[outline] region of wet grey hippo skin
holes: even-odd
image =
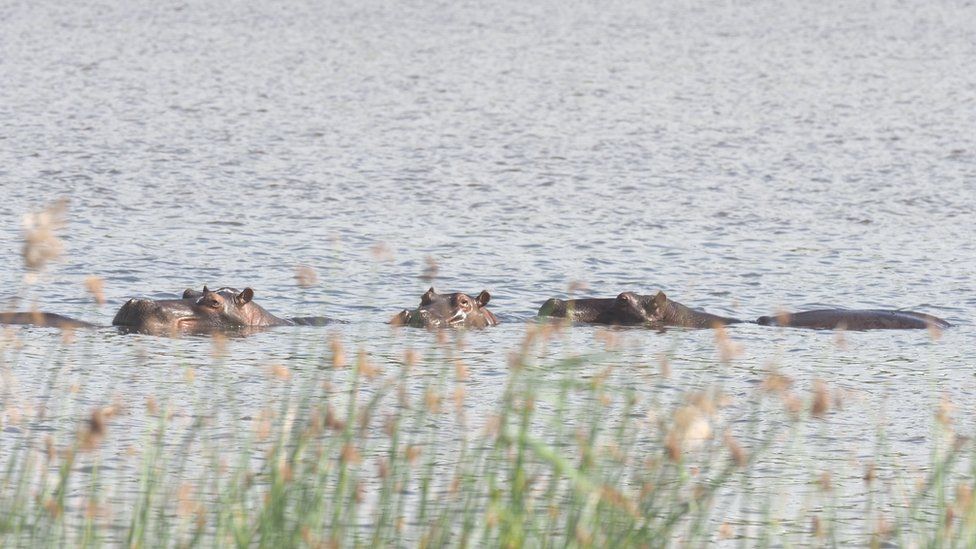
[[[323,325],[329,323],[329,319],[322,317],[309,317],[285,319],[276,317],[252,301],[254,293],[250,287],[240,292],[231,288],[221,288],[213,292],[205,286],[203,291],[185,290],[181,299],[162,300],[130,299],[118,310],[111,324],[127,331],[154,334],[165,334],[177,332],[209,332],[226,329],[296,325]],[[26,324],[40,326],[64,328],[96,328],[100,326],[51,313],[16,312],[12,313],[0,313],[0,324]]]
[[[412,310],[405,309],[391,319],[390,324],[397,326],[407,326],[429,328],[461,327],[470,328],[482,328],[498,325],[498,321],[494,314],[485,307],[490,300],[491,296],[487,291],[483,291],[474,298],[462,293],[437,294],[432,286],[428,291],[423,294],[419,307]]]
[[[885,310],[859,310],[828,309],[789,313],[785,313],[773,316],[763,316],[756,320],[761,325],[796,327],[819,329],[868,330],[879,329],[906,329],[947,328],[952,325],[946,321],[931,315],[909,311]]]
[[[567,318],[576,322],[616,325],[632,325],[677,326],[693,328],[707,328],[715,326],[742,322],[741,320],[723,317],[695,310],[670,299],[660,290],[656,295],[641,295],[631,292],[623,292],[615,298],[601,298],[562,300],[553,298],[544,303],[537,314],[541,317]]]
[[[33,325],[46,327],[69,328],[94,328],[99,326],[90,323],[74,319],[57,314],[40,312],[4,312],[0,314],[0,324]]]
[[[216,313],[204,314],[204,322],[208,322],[216,328],[233,327],[262,327],[308,325],[316,326],[329,324],[334,321],[325,317],[301,317],[281,318],[274,315],[253,301],[254,291],[249,287],[240,292],[233,288],[224,287],[212,292],[205,285],[203,291],[199,292],[189,289],[185,290],[183,294],[183,300],[193,300],[195,309],[210,309]]]

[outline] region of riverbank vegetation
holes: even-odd
[[[759,375],[751,393],[726,394],[719,375],[688,392],[670,383],[671,357],[665,352],[652,364],[621,364],[619,331],[598,331],[601,351],[552,359],[546,347],[560,336],[560,326],[528,324],[523,344],[509,354],[507,369],[493,378],[496,394],[483,396],[465,361],[464,334],[442,334],[434,348],[387,356],[350,352],[336,332],[322,348],[256,373],[251,393],[267,395],[261,406],[237,396],[240,384],[222,375],[232,368],[225,349],[236,342],[213,337],[211,363],[190,365],[177,359],[165,366],[197,395],[191,402],[161,392],[138,402],[123,398],[81,408],[71,400],[78,383],[70,374],[71,338],[52,344],[44,394],[19,395],[16,380],[22,349],[16,329],[6,331],[0,361],[0,542],[5,546],[404,546],[656,546],[721,542],[731,545],[833,544],[852,540],[873,545],[969,545],[976,532],[972,471],[976,466],[971,441],[954,433],[951,404],[945,402],[933,411],[931,465],[918,475],[899,474],[898,456],[888,451],[883,431],[863,445],[873,455],[862,463],[855,487],[810,441],[828,431],[834,414],[843,414],[843,395],[821,381],[801,386],[771,367]],[[716,333],[716,371],[737,352],[734,343],[720,330]],[[635,384],[653,384],[654,391],[638,391]]]

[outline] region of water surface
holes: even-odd
[[[429,256],[439,267],[433,284],[439,291],[492,292],[491,306],[504,325],[465,337],[474,410],[495,403],[513,350],[539,305],[582,281],[581,296],[665,290],[673,300],[748,320],[780,310],[827,306],[909,308],[938,315],[957,325],[936,341],[920,332],[848,333],[842,346],[832,333],[735,326],[728,332],[746,351],[720,371],[711,331],[626,332],[625,366],[639,389],[662,352],[673,351],[672,394],[719,382],[732,396],[750,393],[772,363],[805,386],[820,378],[851,396],[814,437],[819,447],[798,470],[831,456],[854,493],[880,427],[911,480],[930,462],[934,411],[943,396],[955,402],[960,433],[973,435],[975,339],[972,327],[976,249],[971,233],[976,175],[976,73],[976,5],[959,2],[792,3],[788,2],[433,3],[341,2],[41,2],[0,5],[0,236],[2,297],[105,325],[130,296],[173,297],[187,287],[252,286],[260,303],[280,316],[325,315],[349,321],[331,329],[276,330],[228,342],[227,370],[242,408],[264,406],[267,395],[255,372],[322,349],[333,335],[382,359],[436,344],[435,334],[391,330],[385,323],[398,309],[415,305],[431,281],[421,278]],[[78,382],[74,400],[48,421],[72,425],[92,407],[119,398],[135,411],[150,394],[189,398],[199,389],[181,376],[187,364],[211,374],[211,341],[116,335],[111,329],[82,335],[67,355],[56,351],[60,335],[51,329],[19,330],[25,346],[10,372],[26,402],[42,396],[55,362],[72,360],[65,383]],[[22,215],[60,197],[70,198],[65,257],[27,286],[19,257]],[[601,347],[597,330],[579,327],[549,349],[553,357]],[[769,469],[791,506],[802,507],[807,480]],[[107,305],[95,306],[82,285],[88,275],[104,279]],[[293,277],[297,265],[311,265],[320,277],[314,288],[298,288]],[[147,418],[134,411],[113,431],[138,433]]]

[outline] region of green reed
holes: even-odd
[[[797,518],[800,526],[783,524],[756,468],[772,456],[795,456],[805,429],[823,429],[828,410],[823,387],[803,396],[774,371],[737,409],[744,421],[733,424],[724,415],[721,383],[669,398],[664,395],[668,357],[662,357],[661,372],[621,362],[611,340],[602,352],[553,360],[539,350],[559,334],[555,327],[529,325],[524,343],[511,356],[499,395],[485,416],[473,417],[462,338],[449,337],[423,355],[408,351],[403,357],[373,356],[360,351],[351,362],[338,339],[310,358],[260,371],[268,397],[261,411],[244,410],[222,374],[228,365],[217,339],[210,369],[176,365],[198,389],[195,402],[175,402],[168,394],[146,404],[146,420],[128,475],[106,476],[104,465],[112,446],[112,426],[119,412],[109,405],[92,411],[60,410],[79,421],[43,440],[32,432],[0,448],[0,545],[62,546],[375,546],[571,546],[658,547],[677,543],[700,545],[737,536],[743,546],[803,543],[838,544],[835,512],[844,502],[831,489],[829,475],[818,478],[815,449],[808,449],[810,482],[818,482],[817,503],[824,510]],[[969,441],[953,436],[935,450],[926,479],[879,527],[880,479],[866,476],[865,543],[972,546],[976,517],[973,494],[976,459]],[[61,380],[60,349],[53,349],[44,403],[71,401]],[[24,402],[5,382],[0,401],[5,423]],[[0,349],[0,372],[7,377],[21,359],[16,344]],[[624,383],[639,367],[659,390],[645,394]],[[763,510],[740,517],[753,525],[731,525],[726,517],[754,505]],[[18,420],[26,428],[49,412],[39,404],[35,416]],[[876,464],[885,462],[883,433],[878,434]],[[937,420],[935,430],[949,434],[948,420]]]

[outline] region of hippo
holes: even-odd
[[[545,302],[538,311],[538,317],[552,317],[565,318],[577,322],[629,326],[635,325],[664,326],[676,326],[694,328],[705,328],[721,325],[741,323],[739,319],[723,317],[695,310],[668,298],[664,292],[659,291],[656,295],[641,295],[631,292],[623,292],[615,298],[603,298],[560,300],[553,298]]]
[[[572,321],[578,322],[614,325],[641,325],[653,323],[647,311],[640,302],[640,296],[632,292],[623,292],[615,298],[596,298],[567,300],[551,299],[544,303],[538,312],[538,316],[545,317],[567,318]]]
[[[462,327],[467,328],[482,328],[498,325],[498,321],[494,314],[485,307],[491,298],[489,292],[483,291],[475,298],[471,298],[465,293],[437,294],[432,286],[422,295],[419,308],[411,310],[403,310],[391,319],[390,324],[396,326],[406,326],[430,328]]]
[[[186,289],[180,300],[142,300],[130,299],[119,311],[113,320],[113,325],[132,329],[143,332],[158,332],[175,328],[197,332],[239,328],[261,328],[279,326],[310,325],[323,325],[331,323],[330,319],[322,317],[306,317],[282,318],[275,316],[253,301],[254,290],[247,286],[242,292],[225,286],[212,291],[205,285],[201,291]]]
[[[224,287],[212,292],[205,285],[202,291],[185,290],[181,299],[156,300],[144,299],[130,299],[118,310],[111,324],[127,332],[162,334],[186,332],[201,333],[249,327],[258,328],[277,326],[306,325],[324,325],[330,323],[330,319],[319,317],[279,318],[253,302],[254,291],[250,287],[240,291]],[[0,323],[11,324],[25,324],[63,328],[96,328],[100,326],[51,313],[0,313]]]
[[[756,323],[761,325],[795,327],[819,329],[865,330],[880,329],[906,329],[947,328],[952,325],[944,320],[928,314],[910,311],[869,309],[865,310],[826,309],[759,317]]]
[[[45,327],[52,327],[72,329],[83,328],[93,328],[98,327],[97,325],[63,316],[58,314],[39,312],[2,312],[0,315],[0,324],[34,325]]]

